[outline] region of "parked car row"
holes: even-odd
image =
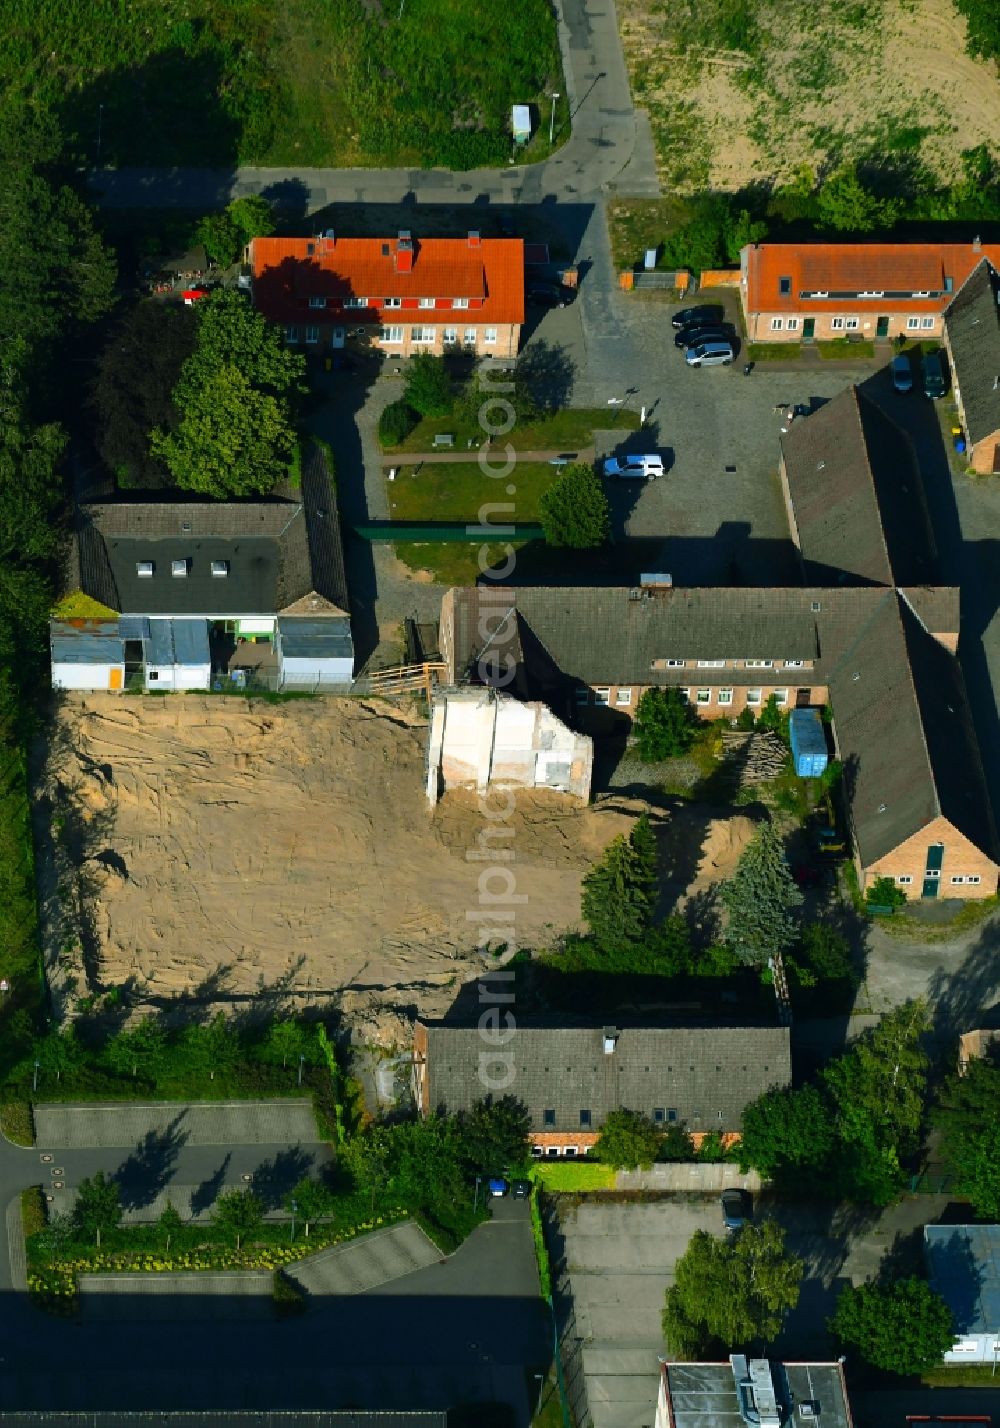
[[[938,399],[944,396],[948,388],[944,363],[941,353],[937,351],[922,353],[920,362],[921,384],[924,395],[930,399]],[[913,371],[909,355],[900,352],[892,360],[890,369],[894,388],[898,393],[908,393],[913,390],[914,382]]]
[[[737,343],[732,325],[724,321],[724,311],[721,305],[704,304],[682,309],[670,319],[675,330],[675,347],[684,353],[686,363],[692,367],[729,365],[736,357]]]

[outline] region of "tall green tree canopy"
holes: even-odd
[[[903,1375],[915,1375],[940,1364],[955,1339],[952,1314],[944,1300],[922,1279],[911,1277],[884,1287],[869,1283],[856,1288],[848,1285],[841,1292],[830,1325],[832,1333],[845,1344],[854,1348],[874,1367]]]
[[[794,944],[798,932],[793,913],[801,906],[802,897],[787,862],[780,836],[771,822],[762,823],[741,856],[733,877],[721,887],[720,898],[728,913],[726,942],[745,963],[764,967],[774,955],[782,953]]]
[[[657,877],[655,844],[647,821],[639,820],[628,837],[621,835],[612,840],[600,862],[584,876],[581,912],[598,947],[614,952],[624,945],[640,942],[651,923],[655,901]]]
[[[444,358],[428,352],[419,352],[411,358],[405,374],[402,401],[423,417],[446,416],[452,410],[453,400],[451,385]]]
[[[605,544],[610,536],[610,508],[604,487],[592,468],[584,464],[574,464],[565,468],[557,479],[542,493],[540,501],[541,518],[547,545],[577,549],[596,548]]]
[[[640,759],[644,762],[657,762],[685,753],[693,741],[698,724],[697,716],[679,688],[648,688],[640,698],[633,723],[633,730]]]
[[[962,1074],[953,1075],[943,1087],[931,1117],[941,1132],[942,1153],[957,1181],[957,1188],[970,1199],[977,1213],[982,1219],[1000,1221],[1000,1067],[992,1059],[972,1060]]]
[[[78,1231],[88,1236],[93,1235],[99,1247],[102,1233],[117,1227],[121,1219],[121,1209],[119,1189],[117,1182],[108,1177],[104,1171],[99,1171],[92,1177],[83,1179],[79,1184],[73,1214],[73,1221]]]
[[[817,1086],[808,1084],[798,1089],[774,1088],[746,1107],[738,1150],[742,1169],[756,1168],[763,1177],[782,1183],[807,1183],[827,1160],[833,1146],[834,1130],[830,1107]]]
[[[655,1123],[642,1113],[624,1108],[620,1108],[607,1114],[594,1152],[598,1159],[618,1169],[649,1168],[657,1158],[663,1137]]]
[[[291,399],[307,390],[305,357],[286,346],[282,329],[264,318],[240,291],[224,288],[196,304],[197,329],[194,350],[184,365],[174,396],[182,414],[184,407],[212,375],[224,367],[235,367],[252,387],[275,397]]]
[[[803,1269],[803,1261],[786,1251],[784,1230],[770,1219],[745,1227],[737,1235],[725,1240],[697,1230],[675,1269],[675,1282],[667,1291],[662,1324],[670,1355],[688,1360],[712,1353],[747,1349],[756,1341],[773,1342],[781,1329],[785,1314],[797,1304]]]

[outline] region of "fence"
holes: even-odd
[[[616,1178],[616,1190],[650,1190],[668,1192],[716,1193],[728,1188],[740,1188],[759,1192],[762,1182],[759,1173],[753,1169],[743,1175],[738,1165],[731,1163],[676,1162],[655,1164],[650,1170],[618,1171]]]
[[[624,290],[662,290],[673,289],[682,294],[686,293],[692,282],[691,274],[685,270],[659,270],[630,269],[621,272],[619,276],[620,287]]]

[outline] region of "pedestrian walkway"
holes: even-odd
[[[130,1148],[150,1136],[176,1139],[188,1146],[211,1146],[315,1144],[320,1140],[311,1103],[299,1099],[244,1102],[74,1105],[35,1105],[34,1110],[37,1149]]]
[[[403,1276],[441,1261],[444,1256],[415,1222],[408,1221],[375,1232],[345,1244],[337,1246],[288,1267],[286,1272],[311,1296],[360,1294]]]
[[[392,467],[431,464],[460,464],[475,461],[480,448],[472,448],[461,451],[401,452],[382,456],[382,465]],[[575,461],[584,463],[594,461],[596,449],[591,445],[577,450],[516,450],[515,455],[517,461],[535,463]],[[498,444],[498,450],[490,459],[495,463],[501,461],[503,448]]]
[[[17,1291],[26,1291],[27,1285],[26,1250],[21,1209],[21,1201],[19,1195],[9,1201],[5,1213],[6,1231],[8,1247],[8,1261],[9,1283],[4,1284],[0,1278],[0,1289],[11,1289]]]

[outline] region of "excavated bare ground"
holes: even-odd
[[[332,995],[368,1034],[391,1038],[399,1013],[443,1014],[459,986],[485,965],[476,947],[479,877],[490,864],[470,857],[492,823],[473,794],[448,794],[431,814],[425,802],[425,725],[423,719],[386,704],[337,698],[269,705],[193,695],[134,700],[108,694],[68,696],[55,717],[42,784],[60,827],[73,830],[70,874],[88,933],[90,987],[132,982],[141,998],[170,999],[221,984],[230,996],[277,985],[317,1000]],[[503,864],[516,880],[515,934],[519,946],[543,945],[578,922],[581,877],[617,833],[628,830],[643,805],[615,797],[587,808],[554,793],[521,793],[493,848],[513,848],[514,860]],[[504,893],[499,879],[487,891]]]

